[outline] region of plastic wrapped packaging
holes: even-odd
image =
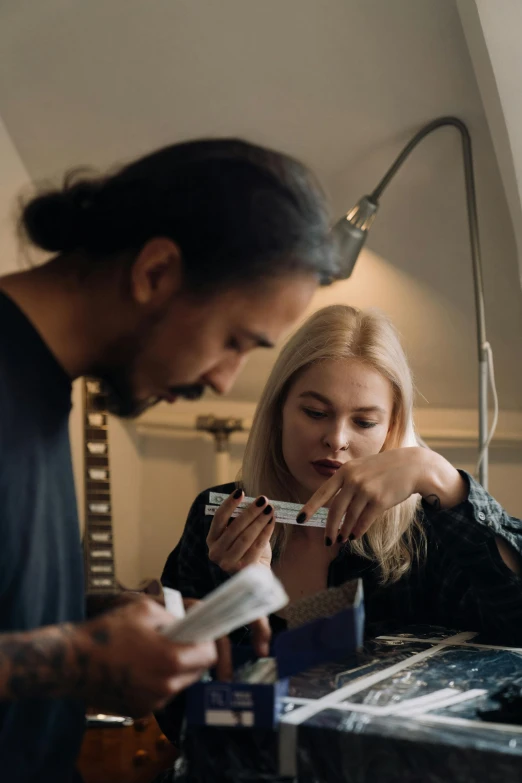
[[[522,778],[522,714],[519,726],[492,721],[499,704],[494,695],[508,684],[522,682],[522,651],[479,645],[470,635],[417,626],[367,642],[363,650],[342,661],[322,665],[293,678],[279,731],[213,729],[192,727],[186,735],[174,779],[180,783],[294,783],[444,783],[504,783]]]
[[[298,726],[297,769],[302,772],[297,779],[309,781],[342,781],[346,783],[410,783],[461,783],[497,783],[519,779],[522,774],[522,725],[512,726],[495,723],[488,725],[479,715],[487,711],[491,717],[499,706],[494,694],[508,684],[522,678],[522,653],[513,651],[448,645],[443,651],[354,694],[333,709],[326,708]],[[447,706],[406,715],[395,713],[379,715],[364,711],[365,707],[394,709],[408,701],[443,691],[455,691],[454,699],[463,699]],[[363,711],[352,711],[352,703]],[[466,699],[474,691],[477,695]]]

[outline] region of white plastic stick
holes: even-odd
[[[304,506],[294,503],[269,500],[270,504],[275,508],[275,521],[287,524],[297,524],[296,518]],[[205,514],[212,516],[215,514],[219,507],[230,495],[223,493],[209,492],[209,503],[205,508]],[[319,527],[325,528],[328,513],[328,509],[322,507],[309,519],[300,526]],[[255,502],[255,498],[245,497],[237,507],[231,516],[236,517],[249,506]]]

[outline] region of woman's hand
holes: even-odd
[[[229,574],[233,574],[249,565],[256,563],[270,567],[272,558],[270,540],[274,527],[274,510],[265,497],[261,496],[238,516],[232,519],[232,514],[243,498],[243,492],[238,490],[226,499],[215,514],[206,540],[209,552],[209,559]]]
[[[419,494],[428,502],[437,507],[451,507],[463,501],[467,495],[466,484],[456,469],[439,454],[426,448],[409,447],[384,451],[368,457],[352,460],[344,464],[312,497],[302,509],[307,519],[321,507],[330,505],[325,533],[325,544],[330,546],[334,540],[340,543],[362,537],[368,530],[376,519],[389,509],[402,502],[414,494]]]

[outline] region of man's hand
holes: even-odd
[[[200,678],[205,670],[214,665],[217,655],[214,643],[183,645],[171,642],[160,633],[172,620],[171,615],[154,601],[142,597],[79,628],[78,659],[85,672],[84,696],[89,703],[104,710],[123,712],[132,716],[139,716],[160,708],[174,696]]]
[[[0,700],[49,697],[54,698],[65,697],[80,698],[98,709],[138,717],[160,708],[182,690],[200,678],[203,672],[214,665],[217,657],[215,644],[182,645],[171,642],[161,634],[161,629],[172,621],[171,615],[157,603],[144,598],[81,625],[53,626],[26,633],[0,635]]]

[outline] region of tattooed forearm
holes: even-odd
[[[437,511],[441,509],[441,503],[439,497],[435,494],[429,494],[431,495],[427,495],[424,499],[428,504],[432,506],[433,509]]]
[[[0,636],[0,694],[6,699],[17,699],[21,698],[56,695],[61,692],[70,676],[73,626],[63,625],[32,632]]]
[[[109,645],[110,640],[110,636],[108,630],[102,627],[96,629],[92,631],[91,636],[92,640],[97,644],[101,646]]]
[[[78,641],[75,625],[65,624],[37,630],[33,632],[0,635],[0,701],[5,700],[39,697],[82,696],[93,677],[92,656],[89,647],[95,648],[110,644],[110,635],[106,628],[99,626],[83,637],[89,643],[81,645]]]

